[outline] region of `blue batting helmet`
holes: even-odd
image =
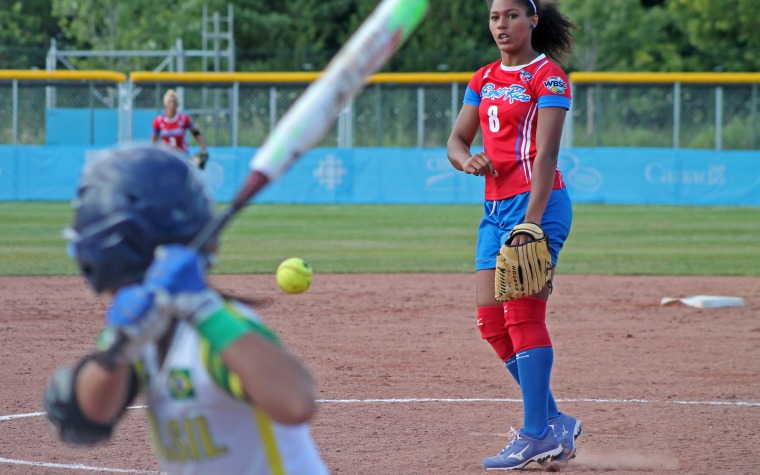
[[[84,275],[96,292],[115,289],[128,284],[141,282],[147,269],[151,263],[157,246],[170,243],[188,244],[212,218],[212,204],[205,188],[197,174],[186,161],[166,149],[148,146],[130,146],[109,151],[106,155],[87,164],[80,179],[77,197],[74,201],[74,224],[66,232],[70,249]]]

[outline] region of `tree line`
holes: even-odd
[[[757,0],[561,0],[561,10],[577,25],[575,51],[563,64],[568,71],[737,72],[760,71],[760,15],[755,14]],[[59,49],[86,50],[169,50],[181,38],[185,49],[202,49],[202,14],[204,1],[209,11],[226,17],[228,0],[189,0],[157,3],[153,0],[0,0],[0,69],[45,69],[45,58],[52,38],[56,40]],[[265,0],[248,0],[234,4],[235,70],[240,71],[288,71],[321,70],[380,0],[290,0],[284,3]],[[469,72],[499,58],[488,29],[488,12],[485,0],[435,0],[424,23],[383,70],[390,72],[448,71]],[[77,69],[105,69],[125,72],[156,69],[160,58],[83,58],[70,61]],[[201,70],[200,59],[189,59],[186,70]]]

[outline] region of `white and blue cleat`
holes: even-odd
[[[556,436],[564,450],[558,455],[551,460],[558,462],[567,462],[576,456],[576,445],[575,441],[582,432],[582,422],[568,414],[560,413],[560,415],[549,422],[553,428]]]
[[[537,462],[541,463],[558,456],[563,452],[563,448],[553,429],[550,425],[543,438],[539,439],[530,436],[526,434],[521,430],[518,432],[513,429],[510,432],[511,440],[509,444],[500,451],[497,455],[483,459],[483,468],[490,470],[516,470],[521,469],[532,462]]]

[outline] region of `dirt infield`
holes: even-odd
[[[586,433],[578,440],[579,456],[568,465],[530,466],[526,472],[555,471],[571,473],[613,472],[617,474],[661,473],[716,474],[760,474],[760,278],[646,277],[606,277],[559,275],[549,307],[549,325],[556,349],[552,388],[561,408],[583,420]],[[472,275],[317,275],[309,293],[290,297],[275,288],[273,275],[214,276],[212,280],[220,289],[239,295],[267,299],[261,315],[315,372],[322,402],[312,430],[326,461],[334,474],[481,474],[480,461],[501,449],[510,426],[521,426],[520,390],[480,336],[475,324]],[[91,348],[107,302],[93,296],[79,277],[0,278],[0,357],[0,474],[49,474],[108,473],[89,469],[98,466],[119,473],[157,473],[157,465],[150,454],[142,409],[131,410],[109,444],[94,449],[70,448],[56,441],[40,415],[42,387],[56,367],[70,364]],[[704,309],[659,305],[661,297],[680,297],[698,294],[743,296],[748,304],[742,308]]]

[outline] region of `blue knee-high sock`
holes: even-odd
[[[550,421],[560,415],[556,402],[550,389],[549,391],[547,408],[548,420]],[[517,357],[513,356],[505,363],[506,367],[518,384],[520,384],[520,379],[518,366],[516,363],[516,358]]]
[[[520,352],[516,356],[516,362],[520,379],[520,383],[523,399],[524,419],[523,430],[532,436],[540,436],[548,424],[548,403],[551,368],[553,363],[553,347],[540,347]]]

